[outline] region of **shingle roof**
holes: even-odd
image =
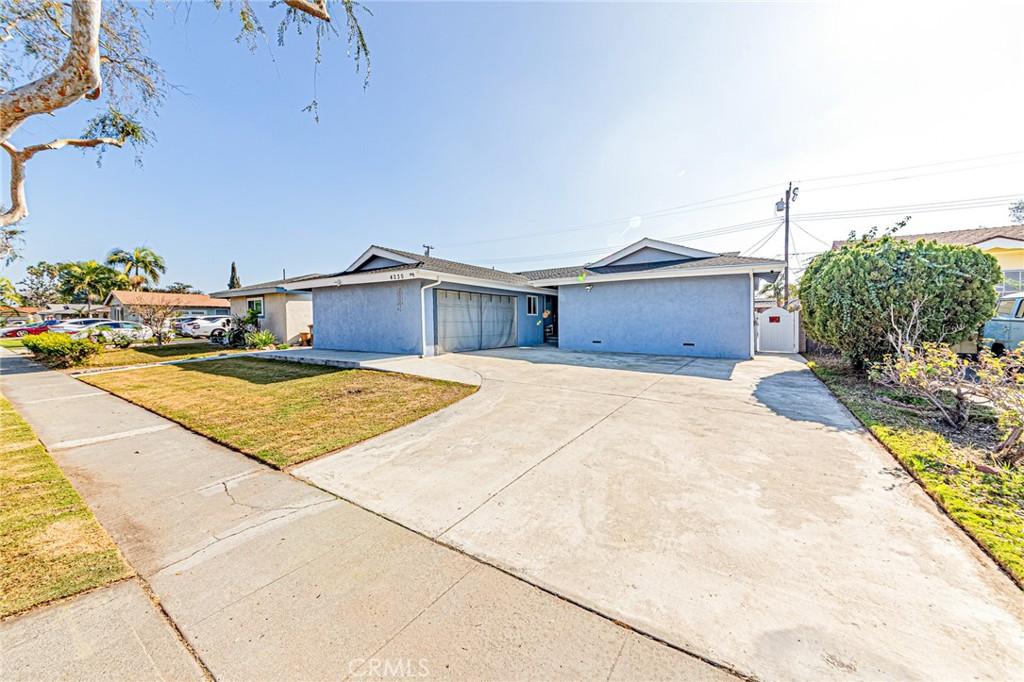
[[[939,232],[899,235],[892,235],[896,239],[911,241],[924,240],[929,241],[933,240],[945,244],[972,245],[992,239],[1002,237],[1020,240],[1024,240],[1024,224],[1019,224],[999,227],[963,229]],[[848,240],[835,240],[832,248],[837,249],[846,244]]]
[[[577,277],[582,274],[594,275],[605,274],[616,274],[626,272],[644,272],[695,269],[761,264],[782,265],[782,260],[748,257],[730,254],[698,259],[689,259],[597,267],[577,266],[526,271],[518,273],[531,281]]]
[[[108,299],[115,298],[125,305],[169,305],[187,307],[229,307],[230,303],[227,299],[211,297],[205,294],[175,293],[115,290],[110,292]]]
[[[377,248],[416,261],[411,264],[405,264],[376,269],[374,271],[382,271],[421,268],[443,273],[462,276],[496,281],[507,284],[524,285],[528,283],[527,279],[519,274],[428,256],[388,247],[375,245]]]
[[[310,279],[320,278],[327,275],[319,273],[312,273],[295,277],[268,281],[243,286],[235,289],[231,289],[215,292],[218,296],[231,297],[245,295],[252,292],[278,288],[289,289],[288,285]]]

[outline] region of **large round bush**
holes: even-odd
[[[916,302],[920,325],[920,341],[957,343],[977,333],[982,324],[993,315],[997,298],[995,286],[1003,277],[996,259],[974,247],[942,244],[920,240],[915,242],[884,237],[877,240],[854,240],[839,249],[820,254],[812,261],[800,281],[800,298],[804,328],[810,337],[841,352],[857,365],[880,358],[893,350],[886,337],[895,322],[905,327],[911,320]]]

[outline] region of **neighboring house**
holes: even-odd
[[[313,309],[312,294],[306,290],[295,290],[291,288],[292,284],[311,278],[322,277],[317,274],[295,278],[278,280],[213,293],[213,295],[230,300],[231,314],[243,316],[251,310],[257,311],[261,328],[268,330],[281,342],[297,343],[300,333],[309,332],[313,321]]]
[[[110,310],[110,318],[116,320],[141,322],[139,316],[132,311],[131,306],[160,305],[171,305],[179,315],[230,315],[230,304],[226,299],[216,298],[201,294],[114,290],[109,293],[104,303]]]
[[[14,306],[2,305],[0,308],[0,320],[6,325],[10,325],[22,323],[34,322],[39,320],[39,313],[41,309],[37,307],[25,306]]]
[[[907,235],[893,235],[897,239],[915,241],[920,239],[947,244],[970,245],[975,246],[981,250],[992,255],[999,261],[1005,280],[997,289],[1002,293],[1024,292],[1024,224],[1000,227],[967,229]],[[832,249],[840,248],[846,241],[835,241]]]
[[[84,303],[66,303],[64,304],[49,304],[45,307],[40,309],[37,314],[42,320],[56,319],[61,320],[65,319],[88,318],[108,318],[110,310],[107,306],[103,305],[92,304],[91,306]]]
[[[749,359],[754,353],[754,294],[765,280],[774,280],[784,265],[778,260],[718,254],[651,239],[643,239],[592,264],[513,273],[373,245],[342,272],[290,281],[289,287],[312,290],[315,348],[426,355],[497,347],[538,345],[544,343],[547,310],[559,347],[569,349]]]

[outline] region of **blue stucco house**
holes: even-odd
[[[315,348],[423,355],[549,343],[572,350],[685,355],[741,359],[754,356],[754,294],[762,281],[772,281],[783,268],[782,261],[709,252],[653,239],[643,239],[589,265],[513,273],[379,246],[370,246],[345,271],[290,281],[292,288],[312,291]]]

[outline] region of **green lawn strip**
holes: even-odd
[[[132,573],[115,545],[28,426],[14,410],[7,400],[0,396],[0,616],[6,616],[45,602],[75,594],[128,576]]]
[[[18,338],[4,338],[0,340],[0,347],[9,348],[18,348],[23,347],[22,339]]]
[[[930,428],[926,420],[905,412],[878,400],[885,393],[863,377],[816,364],[811,367],[815,373],[850,410],[901,463],[953,520],[975,539],[986,552],[1012,576],[1020,587],[1024,588],[1024,472],[1016,470],[995,474],[986,473],[974,468],[966,454],[941,434]]]
[[[365,370],[350,370],[246,357],[198,363],[159,366],[79,377],[84,381],[177,422],[190,429],[280,469],[346,447],[411,422],[447,406],[478,390],[473,386],[400,374]]]
[[[107,350],[89,359],[82,367],[87,368],[101,368],[145,364],[212,356],[222,354],[242,352],[243,349],[234,349],[218,346],[204,342],[194,343],[173,343],[162,346],[150,345],[143,345],[122,349]]]

